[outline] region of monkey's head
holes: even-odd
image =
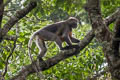
[[[77,28],[78,19],[74,17],[71,17],[67,19],[67,21],[68,25],[72,28]]]

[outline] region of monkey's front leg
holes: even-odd
[[[62,42],[59,36],[56,36],[56,40],[55,41],[61,51],[63,49],[62,44]]]

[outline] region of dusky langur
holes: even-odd
[[[42,58],[45,54],[47,50],[46,46],[45,45],[45,41],[52,41],[56,42],[56,43],[61,51],[63,49],[62,45],[62,41],[63,43],[64,41],[70,46],[72,46],[72,43],[77,43],[80,41],[77,39],[72,37],[72,29],[77,28],[77,25],[78,21],[75,17],[71,17],[66,20],[54,23],[54,24],[47,25],[47,26],[41,29],[40,29],[33,33],[29,41],[28,46],[28,50],[29,52],[27,53],[31,54],[31,49],[30,51],[32,44],[32,40],[35,39],[35,42],[37,46],[39,49],[39,58]]]

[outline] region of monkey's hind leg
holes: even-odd
[[[39,31],[42,32],[38,34],[47,40],[51,41],[55,41],[59,48],[62,50],[62,42],[60,38],[60,36],[59,36],[55,33],[54,33],[44,30]]]
[[[39,54],[38,58],[42,58],[45,54],[47,50],[46,45],[45,47],[45,43],[42,39],[41,40],[39,36],[36,36],[36,41],[35,41],[37,46],[39,50]]]

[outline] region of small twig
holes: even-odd
[[[4,77],[6,75],[9,62],[8,61],[9,59],[12,55],[16,46],[17,36],[15,42],[14,40],[14,45],[12,49],[12,50],[7,58],[5,65],[5,72],[3,74]]]
[[[16,47],[16,44],[17,40],[19,33],[18,35],[19,31],[18,28],[19,30],[18,24],[16,24],[16,37],[14,41],[14,42],[13,46],[14,45],[12,49],[12,50],[7,58],[7,59],[5,63],[5,70],[3,74],[3,76],[5,76],[7,72],[9,62],[8,61],[9,59],[12,55]]]
[[[6,40],[16,41],[14,40],[16,40],[16,36],[14,35],[11,36],[7,35],[3,38]]]

